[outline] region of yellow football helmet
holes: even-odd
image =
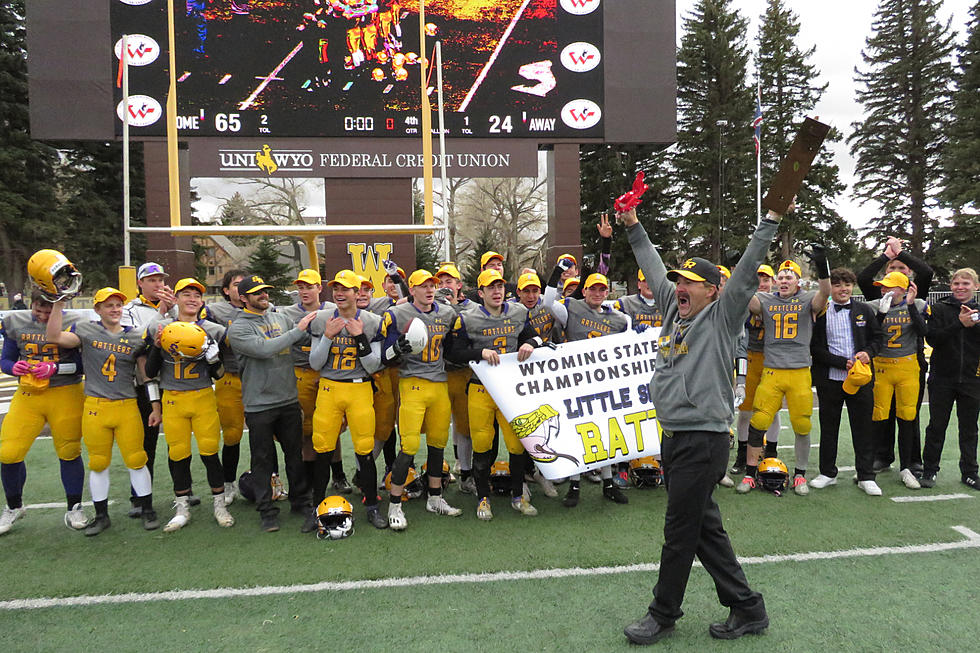
[[[160,337],[160,346],[162,350],[168,353],[176,360],[181,358],[190,359],[197,359],[204,355],[207,345],[207,334],[203,328],[195,323],[175,321],[165,326]]]
[[[352,512],[352,505],[343,497],[334,495],[326,498],[316,507],[316,512],[318,524],[317,529],[317,538],[337,540],[346,538],[354,533],[354,518]]]
[[[420,478],[414,469],[410,467],[407,474],[404,486],[403,501],[420,497],[423,493],[423,486]],[[391,487],[391,473],[390,471],[385,475],[384,484],[386,489],[390,495]]]
[[[778,496],[782,494],[788,487],[789,479],[788,468],[780,459],[773,457],[762,459],[758,467],[757,478],[760,486],[764,489],[774,493]]]
[[[47,300],[53,302],[72,298],[80,292],[82,281],[82,275],[66,256],[58,251],[50,249],[42,249],[33,254],[28,261],[27,266],[28,274]]]
[[[493,492],[498,495],[511,495],[511,472],[509,462],[503,461],[497,461],[491,466],[490,473],[490,482]]]
[[[662,470],[660,464],[653,456],[634,459],[629,461],[629,476],[633,483],[638,488],[655,488],[660,486],[662,482]]]

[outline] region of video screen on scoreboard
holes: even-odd
[[[181,137],[218,135],[299,137],[340,136],[418,137],[421,133],[422,78],[434,112],[437,108],[436,41],[441,44],[445,129],[448,137],[598,138],[603,136],[602,0],[428,0],[423,23],[418,0],[174,0],[178,130]],[[127,34],[130,104],[124,108],[117,74],[116,107],[121,134],[123,112],[128,110],[132,136],[166,134],[164,110],[168,85],[166,0],[112,0],[111,21],[116,71],[122,51],[122,34]],[[419,25],[426,35],[423,53]],[[433,133],[439,127],[433,112]]]

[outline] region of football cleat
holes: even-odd
[[[742,494],[748,493],[756,487],[756,481],[753,477],[749,476],[745,476],[739,484],[735,487],[736,492]]]
[[[476,513],[478,518],[485,521],[493,520],[493,515],[490,503],[488,497],[483,497],[480,501]]]
[[[900,478],[904,485],[909,489],[921,489],[921,484],[914,474],[908,467],[900,471]]]
[[[722,486],[722,487],[731,488],[735,487],[735,484],[732,478],[726,473],[719,481],[718,484]]]
[[[608,499],[618,504],[628,504],[628,497],[617,487],[615,485],[611,485],[603,488],[603,496]]]
[[[809,488],[806,480],[803,475],[795,475],[793,481],[793,492],[800,496],[805,496],[809,494]]]
[[[540,486],[545,496],[553,498],[559,496],[553,482],[546,478],[536,469],[533,476],[534,481]]]
[[[108,514],[97,514],[92,522],[85,528],[84,533],[87,536],[96,536],[110,527],[111,523]]]
[[[174,502],[175,516],[168,522],[164,528],[164,532],[175,532],[185,526],[190,520],[190,514],[187,496],[176,496]]]
[[[91,521],[87,515],[84,512],[80,503],[76,503],[71,509],[65,513],[64,522],[67,527],[74,530],[81,530],[87,527]]]
[[[234,482],[227,482],[223,485],[225,486],[224,495],[225,505],[231,505],[238,496],[238,491],[236,487]]]
[[[514,510],[519,512],[525,516],[536,516],[538,513],[537,509],[524,497],[513,498],[511,501],[511,505]]]
[[[13,523],[19,519],[26,513],[24,507],[13,509],[5,507],[0,517],[0,535],[4,534],[11,530]]]
[[[388,523],[391,530],[400,531],[407,529],[407,520],[403,512],[401,504],[396,504],[389,504],[388,515]]]
[[[380,509],[376,506],[367,509],[367,521],[373,526],[378,529],[385,529],[389,527],[388,520],[380,514]]]
[[[220,527],[227,528],[235,525],[235,520],[228,510],[224,492],[212,495],[213,501],[213,516]]]
[[[332,482],[331,486],[334,492],[347,495],[352,493],[353,489],[346,476],[343,475],[336,479]]]
[[[859,481],[857,486],[869,496],[882,496],[882,491],[875,481],[871,480]]]
[[[926,488],[932,488],[936,486],[937,472],[924,472],[921,478],[918,479],[921,487]]]
[[[263,531],[268,533],[280,531],[280,524],[278,515],[274,514],[268,514],[266,515],[262,515],[261,520],[261,527]]]
[[[144,530],[156,530],[159,526],[159,520],[156,511],[151,507],[142,511],[141,515],[142,523]]]
[[[467,478],[460,481],[459,486],[459,491],[460,493],[476,495],[477,491],[475,481],[475,479],[471,476]]]
[[[433,513],[448,516],[458,516],[462,514],[462,510],[459,509],[452,506],[440,495],[436,496],[429,496],[426,503],[426,511]]]
[[[576,507],[579,502],[580,491],[578,487],[569,487],[569,488],[565,497],[563,500],[563,505],[566,507]]]

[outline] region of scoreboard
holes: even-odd
[[[602,139],[605,133],[604,106],[603,0],[429,0],[425,6],[425,45],[420,44],[419,0],[174,0],[179,136],[292,137],[419,137],[421,129],[421,82],[424,77],[433,110],[437,108],[434,44],[441,44],[446,137],[457,138]],[[130,98],[124,107],[121,88],[115,88],[116,134],[121,134],[123,113],[128,112],[133,137],[164,136],[168,73],[166,0],[110,0],[111,68],[116,72],[122,53],[122,34],[127,34]]]

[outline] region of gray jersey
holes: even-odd
[[[386,311],[395,305],[395,301],[386,295],[381,297],[371,299],[368,305],[368,310],[382,317]]]
[[[493,315],[482,306],[466,312],[457,319],[454,330],[469,339],[473,348],[493,350],[500,354],[517,352],[519,345],[518,338],[528,322],[528,309],[523,305],[504,301],[500,315]]]
[[[133,327],[124,327],[121,332],[114,334],[109,331],[99,322],[79,322],[70,329],[79,337],[83,364],[86,369],[84,391],[86,396],[108,399],[136,399],[135,377],[136,373],[136,359],[146,352],[146,343],[140,330]]]
[[[536,336],[540,337],[544,343],[551,340],[553,330],[555,326],[555,319],[549,307],[544,304],[543,298],[539,298],[538,303],[533,307],[528,309],[529,317],[529,322]],[[517,300],[514,300],[510,303],[521,303]]]
[[[3,336],[5,353],[13,342],[16,346],[18,354],[16,359],[30,362],[77,363],[76,373],[70,374],[58,374],[51,376],[48,383],[49,387],[58,387],[80,383],[82,376],[82,368],[77,350],[64,349],[54,344],[46,342],[46,323],[41,323],[35,320],[30,310],[18,310],[6,313],[0,325],[0,332]],[[69,326],[82,321],[80,312],[64,312],[63,325]]]
[[[765,332],[761,316],[751,315],[746,322],[745,328],[747,341],[747,351],[753,351],[760,352],[764,351],[764,344]]]
[[[662,327],[663,317],[662,313],[655,303],[649,304],[639,293],[619,298],[614,303],[612,307],[630,317],[633,325],[643,324],[649,327]]]
[[[813,328],[812,304],[816,295],[815,291],[804,292],[800,290],[794,296],[783,298],[777,294],[760,292],[755,295],[762,305],[762,314],[764,333],[764,366],[775,369],[797,369],[811,366],[810,345]]]
[[[358,353],[358,349],[355,337],[350,334],[345,326],[338,334],[321,345],[330,347],[325,363],[320,369],[320,373],[323,378],[338,380],[365,379],[375,370],[366,370]],[[366,310],[357,310],[356,318],[362,321],[364,334],[370,342],[378,342],[384,339],[381,332],[381,317]],[[335,308],[318,311],[317,317],[310,323],[310,331],[317,334],[323,333],[328,320],[340,315]]]
[[[159,377],[160,386],[163,390],[180,391],[197,390],[211,386],[212,382],[207,361],[203,359],[180,359],[176,360],[166,352],[162,352],[162,365]],[[210,338],[218,343],[225,337],[225,328],[212,322],[203,319],[195,322],[204,329]],[[160,317],[150,322],[147,326],[145,338],[149,344],[155,336],[158,326],[166,326],[175,320],[170,317]]]
[[[123,306],[123,314],[120,321],[121,325],[125,327],[133,327],[142,332],[151,321],[160,316],[158,308],[159,302],[152,302],[141,294]]]
[[[436,382],[445,382],[447,378],[443,354],[444,339],[450,330],[457,316],[456,312],[435,302],[428,313],[420,311],[413,302],[407,302],[393,307],[386,312],[382,324],[382,332],[385,338],[384,347],[388,347],[396,341],[412,319],[419,319],[426,325],[428,336],[428,343],[423,351],[402,356],[399,365],[399,377],[417,377]]]
[[[294,366],[303,368],[310,369],[309,357],[311,346],[311,338],[309,334],[306,334],[303,339],[296,343],[290,348]],[[289,318],[296,324],[311,311],[307,311],[301,304],[293,304],[291,305],[277,308],[278,313],[285,315]],[[336,310],[336,305],[331,302],[323,301],[317,310],[328,311]],[[315,331],[319,334],[323,330]]]
[[[439,301],[441,306],[445,306],[453,310],[459,316],[482,306],[478,303],[473,301],[468,298],[463,299],[454,304],[446,300],[439,300],[437,294],[437,301]],[[450,371],[462,369],[469,369],[467,365],[461,365],[446,359],[445,364],[446,369]]]
[[[568,316],[565,326],[565,341],[572,342],[622,332],[628,328],[629,321],[626,315],[605,305],[596,310],[589,307],[584,299],[565,298],[562,302],[567,310]]]
[[[908,305],[904,302],[898,305],[892,305],[886,315],[878,317],[885,335],[884,344],[876,356],[884,358],[898,358],[916,354],[918,350],[918,335],[913,325],[913,319],[910,314]],[[926,313],[926,303],[920,299],[915,299],[915,304],[920,316]],[[868,302],[877,315],[879,310],[881,299]]]
[[[203,316],[209,321],[220,325],[227,329],[235,318],[243,309],[227,301],[221,301],[207,305],[203,311]],[[222,347],[221,356],[222,363],[226,374],[239,375],[239,366],[236,357],[228,344],[226,335],[225,344],[229,346]]]

